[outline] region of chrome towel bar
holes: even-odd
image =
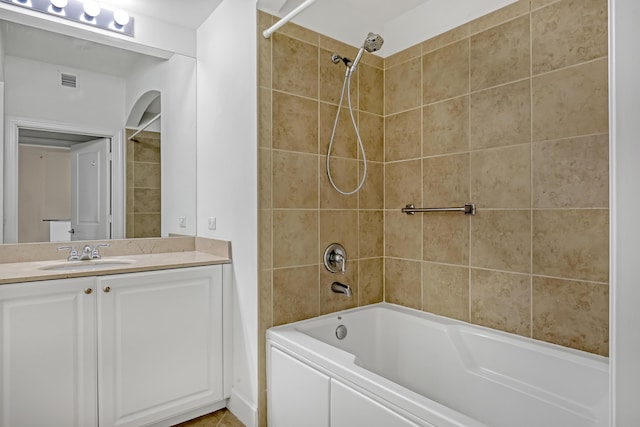
[[[414,204],[407,204],[406,207],[401,209],[402,212],[412,216],[416,213],[443,212],[462,212],[466,215],[476,215],[476,204],[466,204],[462,207],[433,208],[416,208]]]

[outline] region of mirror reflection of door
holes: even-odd
[[[88,222],[92,210],[99,209],[100,213],[93,211],[93,220],[99,217],[103,224],[90,227],[92,234],[85,234],[85,239],[102,239],[111,237],[109,218],[111,207],[110,168],[106,162],[111,139],[105,138],[98,140],[103,151],[100,168],[100,179],[96,178],[81,177],[74,190],[72,183],[73,158],[72,151],[80,151],[73,147],[86,146],[87,141],[96,140],[96,136],[27,129],[20,128],[18,134],[19,143],[18,190],[18,242],[23,243],[32,242],[65,241],[71,240],[72,198],[80,199],[80,204],[76,211],[81,213],[80,220]],[[83,228],[79,227],[80,233],[72,237],[74,241],[82,239]],[[89,189],[90,184],[101,187],[100,193],[93,188]],[[78,198],[78,190],[90,196]],[[95,201],[96,197],[102,201],[98,207]],[[86,167],[89,171],[98,169]]]

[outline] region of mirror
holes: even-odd
[[[71,220],[71,210],[81,222],[93,222],[96,216],[108,217],[109,227],[104,237],[117,238],[196,235],[196,137],[195,133],[196,99],[196,59],[179,54],[163,59],[6,21],[0,21],[0,85],[4,84],[4,94],[0,90],[0,102],[4,96],[4,192],[4,243],[63,240],[65,236],[53,232],[60,229],[59,220]],[[108,157],[108,210],[98,209],[99,196],[84,204],[86,210],[62,209],[60,199],[68,196],[52,190],[54,180],[37,168],[67,165],[61,153],[90,140],[107,138],[111,147]],[[21,196],[20,188],[25,175],[29,177],[38,176],[44,188],[37,196],[40,210],[23,206],[30,195],[35,199],[33,188]],[[56,134],[70,135],[72,142],[65,148],[51,148]],[[71,239],[102,239],[102,232],[83,237],[70,235]],[[85,188],[90,179],[84,178],[79,181],[85,194],[96,195]],[[57,178],[69,175],[69,171],[52,173]],[[132,139],[128,139],[141,128],[145,128]],[[28,157],[35,161],[23,166]],[[67,193],[74,194],[73,185]],[[70,230],[82,227],[69,226]]]

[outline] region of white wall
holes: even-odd
[[[5,52],[2,37],[0,37],[0,141],[2,141],[0,147],[4,147],[4,74]],[[0,244],[4,242],[4,196],[4,173],[0,173]],[[0,148],[0,171],[4,171],[3,164],[4,166],[4,149]]]
[[[257,248],[257,147],[256,0],[225,0],[197,31],[198,85],[197,132],[198,150],[198,235],[231,240],[234,272],[234,365],[230,409],[249,427],[255,426],[257,422]],[[207,217],[217,217],[217,228],[214,232],[207,228]]]
[[[640,169],[638,165],[640,158],[640,80],[640,58],[637,54],[637,42],[640,38],[640,3],[636,0],[610,0],[610,74],[611,186],[612,226],[611,241],[611,327],[611,353],[612,427],[634,427],[640,425],[640,407],[637,400],[640,395],[640,336],[638,329],[640,322],[640,269],[638,243],[640,239],[640,224],[637,219],[640,208]]]
[[[162,171],[161,194],[162,226],[161,235],[166,236],[171,233],[191,235],[196,235],[196,178],[196,59],[175,53],[168,61],[146,61],[140,64],[126,82],[126,111],[128,116],[139,97],[150,90],[158,90],[161,94],[161,111],[162,117],[160,122],[161,142],[161,165]],[[179,217],[186,217],[186,228],[180,228]]]
[[[5,56],[5,115],[16,116],[98,128],[116,132],[122,129],[125,118],[125,83],[124,79],[103,74],[63,67],[57,65],[10,56]],[[62,71],[77,75],[78,88],[74,89],[60,86],[60,75]]]

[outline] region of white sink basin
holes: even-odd
[[[136,261],[125,259],[100,259],[98,260],[76,261],[71,261],[57,262],[40,267],[39,269],[51,271],[51,270],[58,271],[56,270],[65,271],[86,271],[99,270],[107,268],[120,267],[132,264]]]

